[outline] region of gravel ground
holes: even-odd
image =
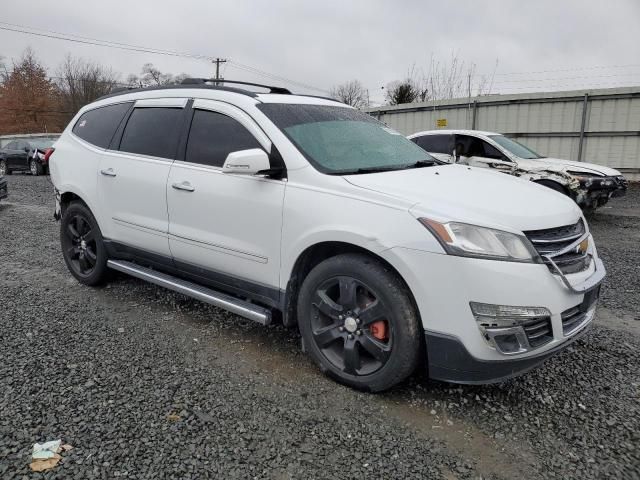
[[[276,478],[640,478],[640,297],[638,247],[640,220],[632,206],[640,201],[640,188],[634,185],[629,195],[589,221],[609,272],[596,325],[588,335],[529,375],[495,386],[462,387],[427,381],[420,373],[395,390],[381,395],[362,394],[338,385],[322,376],[300,352],[298,335],[279,326],[265,328],[190,299],[121,275],[100,290],[81,286],[68,274],[59,251],[57,225],[52,219],[53,205],[49,178],[15,174],[9,178],[10,199],[0,202],[0,347],[0,478]],[[59,438],[75,446],[55,469],[45,474],[31,474],[28,467],[32,443]]]

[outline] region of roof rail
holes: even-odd
[[[200,84],[213,83],[214,85],[225,84],[232,84],[252,86],[268,89],[269,93],[280,94],[291,94],[291,91],[285,88],[281,87],[273,86],[250,82],[221,79],[192,78],[186,78],[180,83],[183,85],[189,85]]]

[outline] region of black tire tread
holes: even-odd
[[[76,200],[70,203],[65,210],[60,223],[60,229],[61,241],[64,234],[64,229],[67,224],[67,219],[75,212],[79,210],[86,216],[92,224],[92,228],[96,229],[97,260],[95,269],[90,276],[85,277],[77,275],[71,266],[63,251],[63,258],[71,274],[81,283],[88,286],[96,286],[104,284],[108,280],[111,271],[107,266],[107,255],[102,236],[101,231],[97,222],[90,209],[84,202]]]
[[[336,255],[324,261],[315,267],[308,275],[303,282],[298,301],[298,314],[299,326],[308,352],[313,360],[323,372],[342,383],[361,390],[376,392],[387,390],[391,388],[404,380],[414,372],[420,359],[423,342],[423,338],[416,306],[405,284],[398,275],[387,266],[370,255],[358,253]],[[385,291],[389,297],[393,298],[398,312],[405,321],[405,347],[399,349],[395,346],[393,355],[388,364],[380,371],[367,376],[365,381],[354,379],[338,374],[323,364],[323,355],[315,350],[315,345],[310,345],[313,341],[305,327],[303,315],[304,304],[311,293],[309,288],[318,284],[318,279],[325,277],[333,271],[346,269],[359,272],[365,278],[381,279],[385,286]]]

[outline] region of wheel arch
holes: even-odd
[[[57,188],[60,196],[60,200],[61,214],[64,214],[64,212],[71,202],[75,201],[79,201],[85,204],[89,209],[98,223],[98,225],[102,231],[102,226],[95,207],[92,202],[88,200],[89,196],[77,189],[70,187]]]
[[[283,303],[282,320],[284,325],[288,327],[295,327],[297,323],[296,307],[300,286],[311,270],[324,260],[338,255],[350,253],[358,253],[366,255],[379,262],[395,274],[404,285],[414,306],[416,313],[420,318],[420,313],[412,290],[397,268],[393,266],[390,262],[371,250],[356,244],[344,241],[320,241],[305,248],[296,258],[287,281]]]

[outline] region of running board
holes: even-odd
[[[107,266],[113,269],[157,285],[183,294],[257,322],[263,325],[269,325],[272,319],[270,310],[254,304],[182,279],[140,266],[132,262],[116,260],[108,260]]]

